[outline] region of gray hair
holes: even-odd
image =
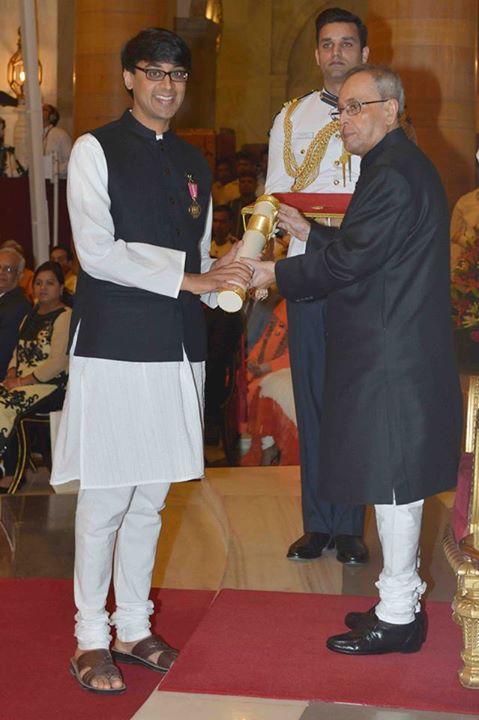
[[[9,253],[8,254],[12,255],[16,258],[16,262],[18,269],[17,274],[17,278],[20,278],[25,268],[25,263],[26,265],[25,259],[17,250],[12,247],[4,247],[0,249],[0,255]]]
[[[399,75],[389,67],[385,65],[362,64],[353,68],[346,74],[345,79],[346,80],[356,74],[364,72],[368,74],[374,81],[381,99],[396,99],[398,103],[398,116],[404,112],[405,104],[405,95],[403,86]]]

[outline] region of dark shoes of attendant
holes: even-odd
[[[419,651],[425,639],[425,635],[423,627],[416,617],[414,621],[408,624],[390,624],[377,619],[373,625],[360,626],[346,633],[330,637],[327,641],[327,647],[334,652],[353,655],[367,655],[382,654],[394,652],[411,653]]]
[[[321,556],[323,550],[330,545],[330,541],[331,539],[329,534],[317,532],[307,532],[290,546],[287,555],[287,559],[298,560],[310,560],[318,558]]]
[[[359,628],[372,627],[377,623],[378,618],[375,612],[376,605],[374,605],[365,612],[351,612],[346,615],[344,621],[346,626],[353,630]],[[420,626],[423,634],[423,640],[425,640],[427,632],[427,617],[425,612],[422,609],[415,614],[415,618]]]
[[[353,565],[366,563],[369,558],[369,551],[362,538],[356,535],[337,535],[335,538],[335,545],[337,552],[337,560],[345,564]]]

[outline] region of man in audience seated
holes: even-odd
[[[218,205],[213,208],[213,215],[212,238],[210,252],[210,257],[219,258],[228,253],[237,241],[237,237],[232,234],[232,221],[233,215],[231,207],[227,205]]]
[[[250,153],[243,151],[239,151],[236,155],[236,175],[235,179],[225,185],[224,188],[223,203],[230,202],[240,195],[239,182],[239,178],[242,173],[247,172],[254,173],[256,178],[256,166],[254,158]]]
[[[238,178],[239,196],[231,201],[230,205],[232,212],[232,221],[233,233],[236,237],[241,238],[244,232],[244,225],[241,210],[248,205],[253,205],[256,200],[256,189],[257,181],[255,172],[251,170],[246,170],[241,172]]]
[[[219,159],[216,164],[215,173],[215,180],[212,185],[212,196],[214,205],[221,205],[226,204],[235,198],[238,194],[237,184],[230,186],[232,175],[230,164],[227,160]]]
[[[65,283],[64,283],[66,291],[72,295],[75,295],[77,280],[77,276],[73,269],[73,254],[70,248],[65,245],[59,244],[54,246],[50,252],[50,260],[58,263],[61,267],[63,271],[65,279]]]
[[[34,272],[25,266],[21,275],[18,285],[22,290],[28,302],[33,303],[33,280]],[[15,250],[25,259],[24,249],[19,243],[12,239],[8,239],[1,244],[0,248],[11,248]]]
[[[21,320],[31,308],[18,284],[25,266],[24,257],[13,248],[0,248],[0,379],[5,376],[18,336],[19,325]]]

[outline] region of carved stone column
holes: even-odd
[[[369,43],[371,50],[371,63],[387,63],[400,73],[406,90],[407,108],[416,128],[419,145],[433,161],[440,172],[451,205],[463,194],[475,187],[475,97],[476,93],[475,72],[478,11],[476,0],[422,0],[418,2],[392,2],[388,0],[369,0],[368,10]]]

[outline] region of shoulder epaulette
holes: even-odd
[[[287,101],[283,104],[283,107],[287,107],[291,104],[296,103],[312,94],[313,93],[318,92],[318,90],[317,89],[313,89],[308,92],[302,95],[291,99]]]

